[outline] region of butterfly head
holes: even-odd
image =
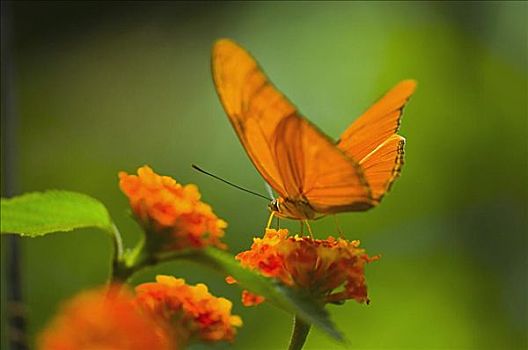
[[[275,198],[277,199],[273,199],[268,205],[268,209],[272,212],[274,213],[278,213],[280,212],[280,208],[279,199],[281,198]]]

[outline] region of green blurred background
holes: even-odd
[[[265,193],[262,179],[247,158],[222,109],[212,83],[209,58],[212,43],[221,36],[236,39],[256,56],[274,83],[320,128],[335,138],[386,90],[404,78],[415,78],[420,85],[405,111],[400,133],[408,139],[403,174],[380,206],[366,213],[346,213],[338,216],[348,238],[359,239],[370,254],[382,254],[382,259],[366,268],[371,306],[349,302],[342,306],[328,306],[334,319],[349,341],[344,347],[360,349],[527,349],[527,187],[528,171],[527,122],[527,4],[522,2],[326,3],[304,2],[188,3],[70,3],[10,3],[15,124],[10,145],[4,145],[1,153],[12,152],[15,161],[1,175],[13,175],[16,193],[56,188],[84,192],[105,202],[130,247],[139,236],[139,229],[128,215],[126,199],[118,188],[117,171],[133,172],[145,163],[183,183],[196,183],[217,214],[229,222],[226,239],[233,253],[249,248],[253,235],[261,235],[268,216],[266,202],[221,184],[190,169],[193,162],[240,185]],[[22,241],[22,275],[24,296],[28,307],[30,341],[55,312],[60,301],[85,288],[102,284],[107,276],[111,249],[110,239],[97,230],[84,230]],[[198,266],[175,262],[138,275],[135,282],[151,280],[156,273],[171,273],[192,283],[206,282],[216,295],[229,297],[245,321],[233,349],[285,349],[290,335],[291,317],[267,304],[246,310],[239,302],[240,290],[223,282],[223,277]],[[338,349],[343,348],[315,329],[309,336],[305,349]],[[6,244],[2,244],[2,348],[6,348],[5,268]],[[332,218],[312,224],[318,238],[336,233]],[[226,343],[212,348],[229,348]]]

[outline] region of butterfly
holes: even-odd
[[[249,157],[260,174],[279,195],[269,206],[273,214],[280,217],[301,220],[313,219],[330,214],[353,211],[364,211],[377,205],[399,175],[403,164],[405,139],[397,133],[403,108],[416,88],[415,80],[404,80],[397,84],[347,128],[336,143],[303,116],[299,111],[269,80],[254,58],[242,47],[230,39],[220,39],[214,45],[212,52],[212,73],[217,93],[235,131]]]

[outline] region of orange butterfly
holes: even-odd
[[[270,203],[270,209],[276,216],[300,220],[312,219],[328,214],[350,211],[363,211],[377,205],[399,174],[403,161],[405,139],[397,134],[403,107],[415,90],[416,82],[412,80],[403,80],[371,107],[346,130],[337,143],[333,141],[302,116],[295,106],[272,84],[248,52],[231,40],[221,39],[215,43],[212,54],[212,70],[216,89],[225,110],[241,142],[254,165],[267,182],[281,196]]]

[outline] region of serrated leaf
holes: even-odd
[[[87,195],[75,192],[52,190],[52,191],[28,193],[12,198],[1,198],[1,234],[17,234],[24,236],[36,237],[55,232],[64,232],[79,228],[96,227],[111,233],[113,225],[107,210],[101,202]]]
[[[342,335],[335,327],[330,319],[329,314],[323,307],[312,298],[301,291],[289,288],[272,279],[264,277],[252,271],[241,266],[232,255],[220,250],[212,248],[206,248],[204,249],[199,249],[167,254],[160,258],[161,261],[184,259],[196,262],[214,269],[221,272],[225,275],[230,275],[234,277],[242,287],[262,296],[266,297],[267,301],[284,310],[303,319],[306,322],[312,324],[336,340],[343,341]]]

